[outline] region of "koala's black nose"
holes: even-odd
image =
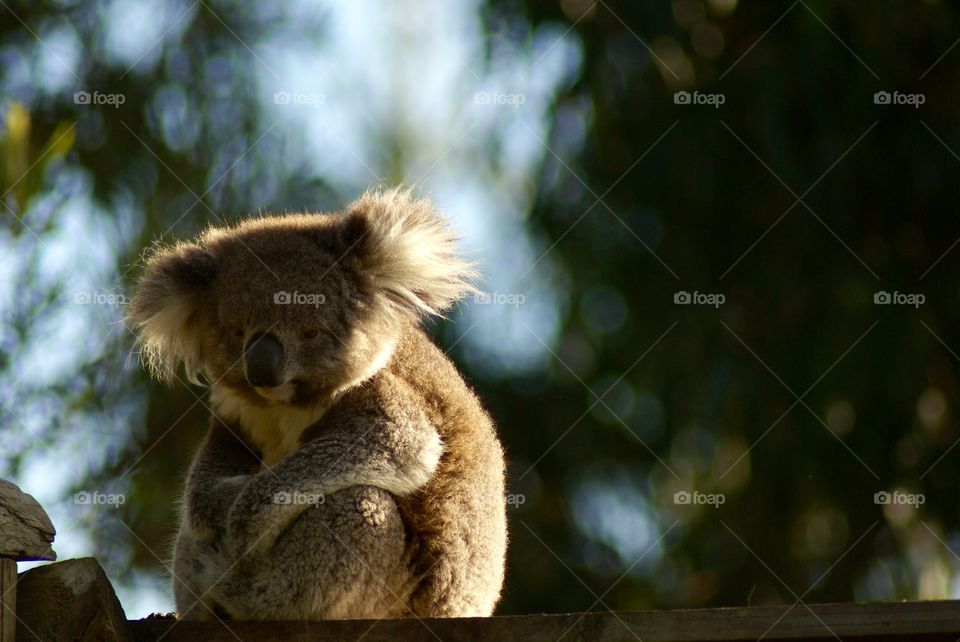
[[[284,357],[282,344],[273,334],[267,333],[253,334],[247,343],[245,351],[245,372],[247,380],[253,387],[273,387],[282,384],[282,369]]]

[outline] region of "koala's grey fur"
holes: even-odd
[[[455,256],[455,239],[431,206],[401,190],[365,194],[342,214],[300,214],[247,220],[232,228],[211,228],[194,241],[154,250],[130,304],[129,322],[136,328],[145,358],[159,376],[170,377],[182,361],[192,382],[202,375],[210,382],[214,414],[209,432],[188,475],[173,568],[175,601],[182,618],[315,619],[490,615],[498,599],[503,580],[506,540],[503,453],[492,422],[453,365],[419,327],[420,315],[438,314],[471,290],[472,268]],[[282,344],[282,381],[269,388],[251,386],[244,371],[244,359],[263,332]],[[278,304],[283,292],[316,295],[310,304]]]

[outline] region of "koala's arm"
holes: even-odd
[[[193,462],[187,480],[184,501],[184,525],[190,528],[195,537],[205,541],[212,541],[225,526],[227,511],[236,500],[237,496],[259,467],[259,459],[249,446],[239,437],[239,428],[227,426],[214,416],[210,429]]]
[[[422,401],[405,383],[389,373],[379,373],[373,380],[346,393],[321,421],[317,435],[279,463],[252,476],[242,489],[231,507],[227,527],[228,546],[237,556],[252,551],[266,552],[295,518],[311,506],[302,504],[279,504],[274,500],[278,493],[299,493],[321,497],[352,486],[373,485],[399,496],[407,495],[420,489],[432,478],[443,451],[443,444],[436,429],[429,420]]]

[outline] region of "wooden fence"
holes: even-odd
[[[549,615],[504,616],[491,618],[410,620],[258,623],[240,622],[177,622],[165,619],[143,620],[128,623],[136,642],[154,642],[160,639],[171,642],[202,640],[206,642],[288,640],[292,642],[362,640],[367,642],[512,640],[589,642],[628,641],[658,642],[743,641],[817,641],[956,642],[960,636],[960,601],[803,605],[641,612],[619,612]]]

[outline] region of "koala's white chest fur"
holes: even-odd
[[[222,387],[216,387],[210,396],[217,414],[225,420],[239,422],[244,431],[261,453],[263,466],[271,466],[296,450],[305,429],[320,419],[329,407],[329,404],[318,404],[309,408],[296,408],[281,404],[262,407],[249,404],[239,396]]]

